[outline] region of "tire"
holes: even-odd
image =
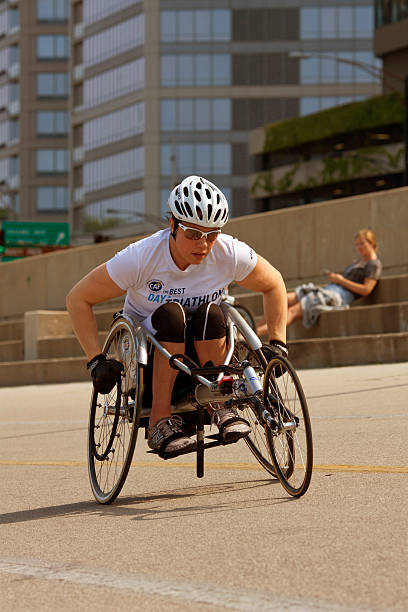
[[[133,326],[125,318],[119,317],[113,324],[103,347],[103,353],[109,358],[114,358],[123,363],[124,367],[121,380],[108,395],[99,394],[94,388],[92,394],[89,418],[88,439],[88,469],[91,487],[95,499],[102,504],[112,503],[120,492],[125,482],[133,457],[139,424],[143,386],[141,365],[137,362],[136,341]]]
[[[268,427],[267,432],[274,470],[282,485],[289,494],[295,497],[301,497],[307,490],[311,481],[313,458],[313,449],[311,425],[306,399],[299,379],[292,365],[285,357],[273,357],[269,362],[265,372],[263,384],[263,403],[275,420],[279,427],[274,431]],[[278,371],[278,376],[274,376]]]
[[[251,310],[245,306],[241,304],[237,303],[235,303],[234,307],[241,315],[250,326],[254,332],[255,330],[256,332],[256,325],[254,316]]]
[[[243,439],[256,459],[268,473],[277,478],[275,466],[273,458],[271,439],[268,433],[268,429],[262,421],[258,417],[252,404],[243,404],[238,406],[238,414],[247,420],[251,428],[251,433]],[[263,379],[266,369],[268,363],[268,359],[263,350],[256,351],[252,351],[246,343],[242,338],[236,340],[235,349],[231,360],[231,364],[247,359],[252,365],[261,369],[261,380]]]

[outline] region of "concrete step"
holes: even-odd
[[[0,341],[13,340],[21,340],[24,335],[24,318],[19,318],[17,319],[7,319],[0,321]]]
[[[400,274],[402,275],[386,276],[382,277],[378,282],[378,283],[371,295],[367,297],[358,299],[355,306],[371,304],[382,304],[408,301],[408,274]]]
[[[342,337],[295,340],[289,342],[289,357],[297,369],[319,368],[366,364],[375,364],[401,362],[408,362],[408,331],[399,333],[360,335]]]
[[[68,358],[69,357],[80,357],[83,355],[83,351],[76,337],[72,333],[72,335],[53,337],[46,337],[38,339],[38,359]],[[108,333],[108,332],[99,332],[99,339],[102,346]]]
[[[290,358],[297,369],[321,368],[365,364],[408,362],[408,332],[384,334],[360,335],[338,338],[324,338],[308,340],[289,341],[289,350]],[[55,359],[42,359],[30,361],[23,361],[5,362],[1,364],[0,373],[0,387],[85,381],[89,381],[89,374],[86,369],[86,357],[67,357]]]
[[[63,359],[46,359],[29,361],[7,362],[1,364],[0,371],[0,387],[10,387],[26,385],[36,385],[71,382],[90,381],[89,374],[86,368],[86,357],[72,357]],[[88,407],[84,406],[85,412]],[[58,404],[58,397],[56,401]]]
[[[5,341],[0,341],[0,362],[11,361],[18,361],[24,359],[24,349],[22,340],[9,340]]]
[[[331,311],[322,313],[316,325],[306,330],[301,321],[297,321],[288,328],[287,333],[288,340],[337,337],[371,334],[382,334],[404,332],[408,332],[408,301],[389,304],[362,306],[354,306],[349,309]]]

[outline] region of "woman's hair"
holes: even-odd
[[[377,239],[373,231],[369,229],[362,229],[357,232],[355,238],[360,237],[370,243],[376,253],[378,248]]]

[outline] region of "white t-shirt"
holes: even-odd
[[[170,228],[167,228],[137,242],[130,244],[107,262],[107,271],[114,282],[127,293],[124,308],[125,312],[142,321],[161,305],[170,301],[179,302],[190,316],[201,304],[211,302],[220,303],[224,289],[233,281],[240,281],[246,278],[255,267],[258,255],[248,245],[226,234],[219,234],[210,252],[201,264],[189,265],[186,270],[181,270],[172,259],[169,246]]]

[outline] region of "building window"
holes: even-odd
[[[373,36],[374,24],[374,16],[373,7],[369,6],[335,6],[331,7],[303,7],[300,11],[300,35],[301,39],[331,39],[370,38]]]
[[[11,45],[0,50],[0,71],[6,71],[14,65],[19,63],[19,45]]]
[[[143,14],[115,25],[92,36],[86,37],[83,43],[83,53],[85,66],[89,66],[101,62],[106,59],[114,56],[136,47],[144,44],[144,16]]]
[[[68,188],[63,186],[52,187],[50,186],[37,187],[37,211],[41,212],[64,211],[68,210]]]
[[[132,222],[135,223],[143,221],[145,212],[144,191],[140,190],[121,195],[116,197],[99,200],[87,205],[84,209],[84,230],[93,232],[108,227],[112,227],[120,224]]]
[[[178,86],[182,87],[191,86],[219,86],[231,84],[231,56],[227,54],[198,54],[192,55],[180,54],[178,55],[163,55],[161,58],[161,84],[165,87],[171,87]]]
[[[144,147],[137,148],[114,155],[108,156],[101,159],[83,164],[83,180],[85,192],[101,189],[112,185],[134,180],[144,176]]]
[[[68,172],[68,149],[39,149],[37,152],[37,174],[64,174]]]
[[[60,111],[41,111],[37,113],[37,135],[42,136],[66,136],[69,130],[69,117],[68,112]]]
[[[217,9],[212,10],[165,10],[161,12],[161,40],[165,42],[204,41],[227,41],[231,40],[231,13],[229,10]]]
[[[132,62],[125,64],[84,81],[84,106],[91,106],[99,104],[144,87],[144,57]]]
[[[175,153],[176,159],[176,171],[177,175],[185,176],[190,174],[209,175],[227,175],[231,174],[231,144],[217,143],[188,144],[186,143],[174,146],[167,144],[161,145],[161,174],[164,176],[169,176],[173,173],[172,162],[172,158]]]
[[[14,29],[18,29],[19,25],[19,9],[15,8],[11,8],[0,13],[0,35],[6,35],[10,33]]]
[[[231,130],[231,101],[228,99],[170,99],[161,101],[161,129],[164,131],[194,131]]]
[[[316,56],[301,60],[300,65],[300,82],[303,84],[332,83],[371,83],[378,82],[381,77],[381,70],[382,64],[381,60],[377,59],[372,52],[362,52],[352,52],[336,53],[330,54],[331,57],[322,57]]]
[[[37,37],[37,57],[39,60],[64,59],[68,58],[68,37],[64,35],[42,35]]]
[[[325,109],[362,100],[365,96],[355,96],[341,97],[323,96],[315,97],[311,96],[307,96],[300,99],[300,115],[302,116],[318,112]]]
[[[69,91],[68,92],[69,83],[67,73],[56,73],[49,72],[45,73],[37,73],[37,97],[67,98]]]
[[[40,22],[65,22],[68,20],[69,10],[69,4],[68,0],[37,0],[37,20]]]
[[[85,23],[87,24],[98,21],[107,17],[108,15],[113,14],[122,10],[129,6],[140,4],[142,0],[83,0],[83,18]]]
[[[385,25],[404,20],[404,19],[408,19],[408,0],[376,0],[375,5],[376,16],[375,17],[376,27],[381,27]]]
[[[85,122],[83,125],[83,143],[85,150],[90,150],[102,146],[143,133],[144,129],[144,103],[139,103]]]
[[[19,120],[8,120],[0,123],[0,146],[6,145],[10,143],[15,143],[19,138]]]

